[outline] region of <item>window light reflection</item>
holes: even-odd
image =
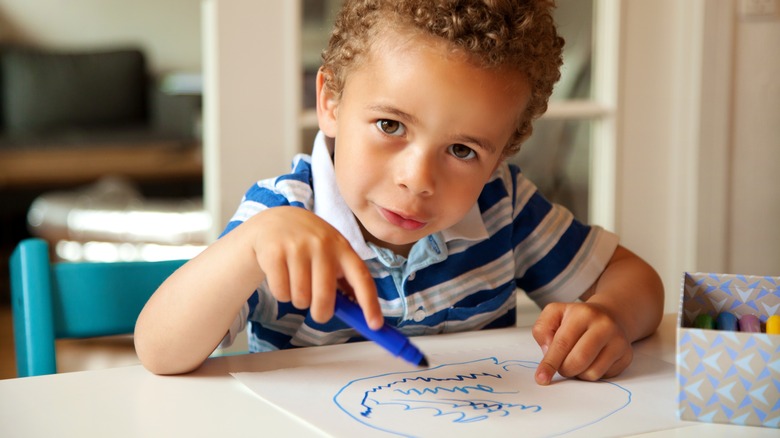
[[[207,245],[170,245],[151,243],[105,242],[96,241],[81,242],[66,240],[60,240],[55,246],[56,257],[64,261],[78,262],[82,261],[95,262],[144,261],[191,259],[204,250]]]
[[[188,212],[174,211],[169,212],[161,211],[126,211],[104,210],[80,210],[74,209],[68,216],[67,221],[68,227],[74,235],[87,231],[91,233],[103,233],[107,235],[123,234],[127,236],[132,236],[132,240],[137,241],[150,240],[169,244],[174,243],[192,241],[196,235],[198,240],[202,240],[201,234],[211,226],[211,216],[205,211],[192,211]]]

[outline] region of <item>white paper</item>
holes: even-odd
[[[534,371],[541,357],[538,346],[529,342],[487,349],[466,342],[461,350],[430,355],[431,368],[419,369],[393,359],[326,363],[274,371],[233,373],[236,378],[265,400],[327,434],[338,436],[418,436],[422,437],[493,436],[504,434],[511,436],[623,436],[684,426],[676,415],[677,405],[673,365],[647,356],[636,354],[631,367],[618,378],[599,382],[586,382],[558,377],[550,386],[538,386],[534,380]]]

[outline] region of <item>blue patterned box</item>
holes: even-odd
[[[681,419],[708,422],[771,427],[780,428],[780,335],[758,334],[691,328],[698,314],[707,313],[714,318],[722,311],[729,311],[738,317],[751,313],[761,318],[762,330],[769,315],[780,314],[780,277],[768,277],[699,273],[685,273],[683,279],[677,337],[678,414]]]

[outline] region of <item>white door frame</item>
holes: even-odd
[[[288,172],[292,158],[300,148],[299,114],[301,110],[300,1],[280,0],[232,0],[228,1],[202,0],[203,45],[204,49],[204,202],[213,219],[212,239],[222,231],[237,207],[241,197],[254,181]]]

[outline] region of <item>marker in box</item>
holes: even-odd
[[[739,322],[739,329],[741,332],[760,333],[761,331],[761,327],[759,318],[755,315],[751,314],[747,314],[740,317]]]
[[[708,329],[715,329],[715,324],[713,318],[708,314],[701,314],[696,317],[693,323],[693,328]]]
[[[766,333],[769,334],[776,334],[774,335],[780,334],[780,315],[773,315],[768,318],[766,324]]]
[[[738,320],[736,316],[729,312],[722,312],[718,314],[716,320],[715,325],[718,330],[737,331],[738,324]]]

